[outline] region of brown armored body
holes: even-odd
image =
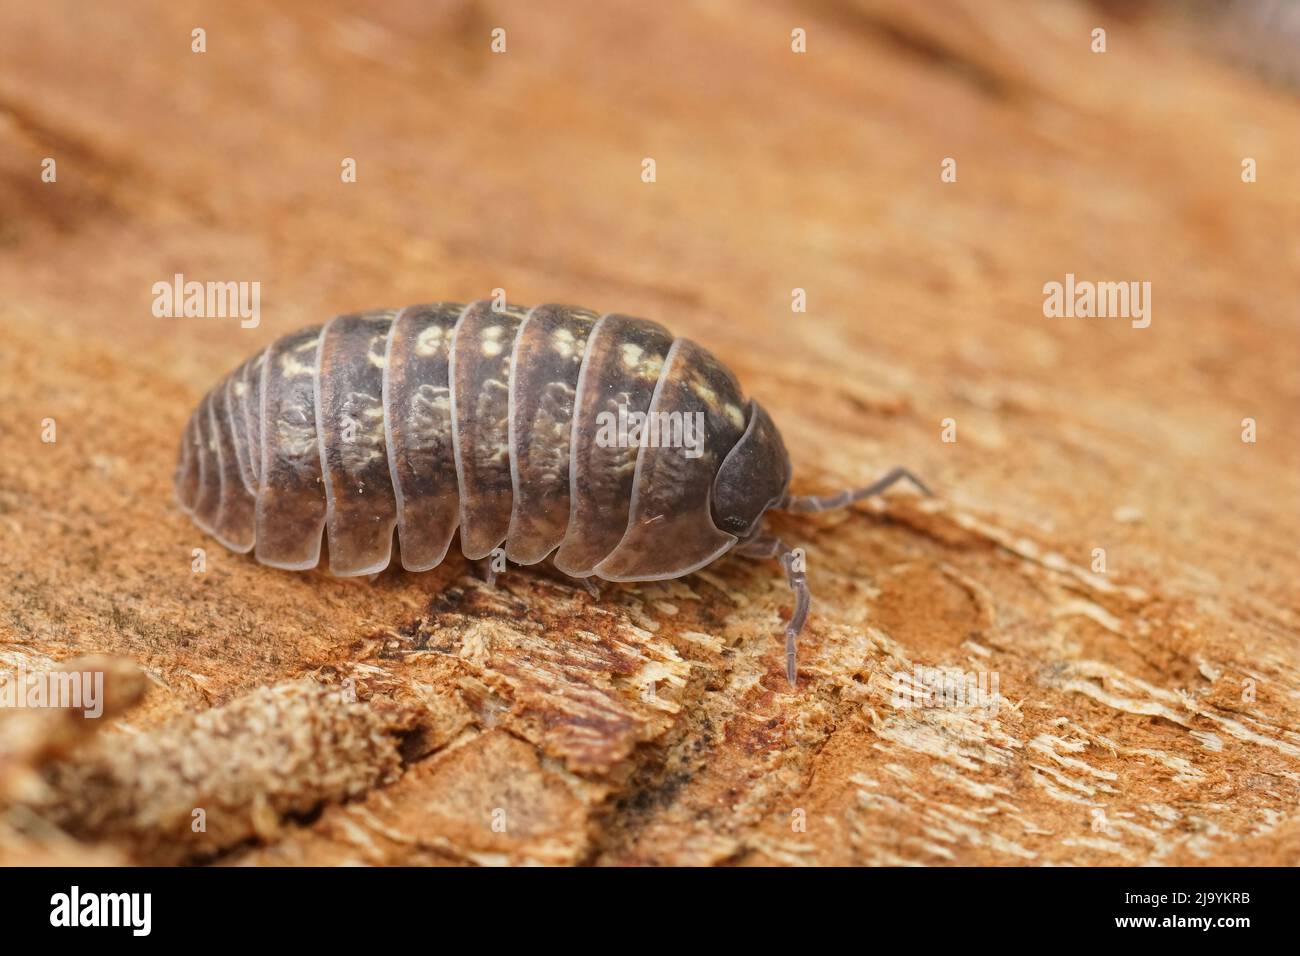
[[[403,568],[425,571],[441,563],[457,530],[465,557],[483,559],[502,547],[508,560],[530,565],[553,555],[554,566],[571,577],[623,581],[661,580],[696,571],[735,547],[746,555],[780,557],[799,600],[787,631],[787,667],[793,683],[793,644],[809,608],[806,587],[788,549],[762,532],[762,515],[772,507],[820,511],[830,500],[786,496],[792,470],[779,432],[761,406],[745,399],[734,375],[705,349],[647,320],[551,304],[528,309],[482,301],[468,305],[441,303],[347,315],[279,339],[218,383],[199,404],[184,433],[175,481],[176,498],[197,524],[227,547],[275,567],[301,571],[319,564],[322,534],[327,536],[331,574],[375,574],[391,563],[395,528]],[[869,488],[844,495],[840,505],[876,492],[906,473],[898,470]]]

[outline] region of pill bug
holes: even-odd
[[[791,465],[779,431],[761,404],[744,398],[736,377],[704,348],[650,320],[559,305],[524,308],[481,301],[466,305],[444,302],[344,315],[277,340],[226,376],[201,400],[184,431],[174,483],[177,501],[199,526],[233,551],[252,552],[260,563],[293,571],[317,567],[325,533],[331,573],[344,576],[376,574],[391,562],[395,529],[405,570],[425,571],[441,563],[457,530],[465,557],[480,560],[503,546],[506,559],[526,566],[551,556],[556,568],[572,578],[651,582],[690,574],[732,550],[751,557],[780,558],[797,601],[786,630],[787,677],[795,684],[795,644],[811,607],[809,591],[794,552],[762,528],[763,515],[773,509],[806,512],[846,506],[907,478],[926,490],[907,470],[897,468],[869,486],[830,497],[788,495]],[[689,446],[687,433],[692,422],[700,426]]]

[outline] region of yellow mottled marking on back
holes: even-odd
[[[501,341],[504,331],[501,325],[485,327],[481,334],[481,351],[483,356],[491,358],[500,355],[505,348]]]
[[[442,349],[443,343],[446,337],[446,330],[440,325],[430,325],[421,331],[417,337],[415,347],[416,353],[421,356],[430,356],[438,354]]]
[[[309,364],[305,363],[296,358],[292,352],[285,352],[280,357],[282,373],[285,377],[295,377],[310,376],[314,373],[315,359]]]
[[[575,352],[575,339],[571,331],[566,328],[561,327],[552,333],[552,344],[557,354],[564,358],[569,358],[573,356]]]

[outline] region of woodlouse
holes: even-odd
[[[316,567],[326,533],[331,574],[375,574],[390,563],[395,528],[404,569],[423,572],[441,563],[457,529],[466,558],[482,559],[503,545],[506,559],[528,565],[552,555],[555,566],[570,578],[627,581],[659,580],[687,575],[729,552],[780,559],[797,602],[786,630],[787,677],[795,684],[795,643],[808,615],[810,595],[794,552],[761,528],[767,510],[820,511],[857,502],[906,477],[926,490],[909,472],[898,467],[870,486],[831,497],[789,496],[791,464],[778,429],[757,401],[745,402],[735,376],[705,349],[649,320],[558,305],[523,308],[482,301],[467,305],[443,302],[338,316],[326,324],[283,337],[233,371],[207,394],[191,417],[182,440],[174,488],[181,507],[222,544],[270,566],[298,570]],[[694,448],[650,438],[656,421],[680,438],[689,420],[703,425]],[[611,415],[633,423],[625,442],[610,439]]]

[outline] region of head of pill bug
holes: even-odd
[[[711,495],[711,509],[714,522],[719,529],[744,540],[759,530],[763,515],[784,498],[791,478],[791,463],[779,431],[766,411],[757,402],[750,400],[747,429],[724,459],[714,480]]]

